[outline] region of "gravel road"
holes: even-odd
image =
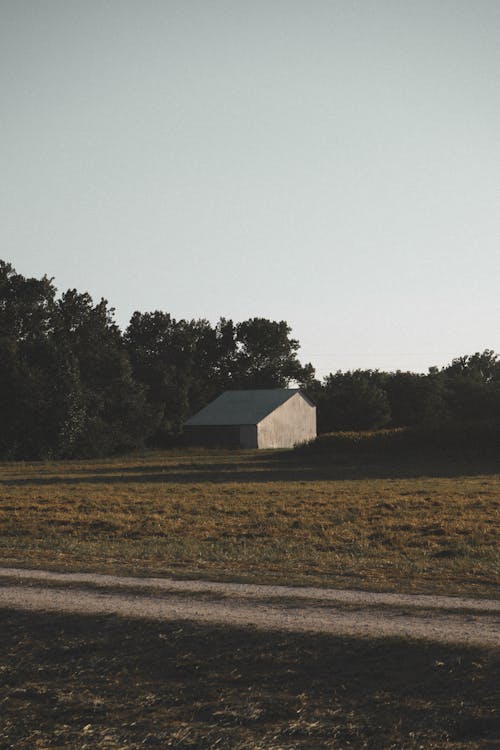
[[[185,581],[159,578],[139,578],[81,573],[65,573],[0,567],[0,608],[88,614],[114,614],[122,617],[164,620],[186,620],[230,626],[252,626],[260,629],[322,633],[354,637],[401,637],[475,646],[500,647],[500,601],[443,596],[364,592],[364,591],[213,582],[196,580]]]

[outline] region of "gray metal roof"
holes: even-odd
[[[185,422],[185,426],[238,425],[253,425],[258,423],[270,413],[300,391],[300,389],[261,389],[257,390],[242,390],[226,391],[196,414]]]

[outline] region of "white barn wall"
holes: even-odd
[[[310,404],[298,391],[291,398],[268,415],[257,425],[257,448],[290,448],[297,444],[316,438],[316,407]]]

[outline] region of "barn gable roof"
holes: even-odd
[[[259,389],[257,390],[242,390],[226,391],[196,414],[185,422],[185,426],[208,426],[217,425],[221,426],[236,425],[254,425],[260,422],[265,417],[288,400],[295,394],[300,392],[300,389]],[[309,404],[311,402],[304,396]]]

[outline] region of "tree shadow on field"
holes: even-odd
[[[500,733],[498,655],[491,651],[396,639],[369,640],[361,638],[259,631],[254,629],[206,626],[190,622],[157,622],[105,616],[67,615],[6,611],[1,613],[0,668],[4,676],[0,690],[3,724],[0,728],[0,747],[32,748],[35,732],[40,746],[57,742],[57,747],[103,747],[112,735],[117,745],[138,749],[146,746],[198,748],[265,747],[294,747],[310,750],[344,747],[358,748],[417,747],[427,750],[448,745],[475,748],[495,747]]]
[[[298,455],[292,451],[276,451],[265,456],[244,454],[240,459],[236,451],[223,460],[216,456],[195,462],[184,461],[150,464],[130,463],[126,466],[93,466],[90,462],[87,468],[72,469],[70,464],[57,467],[58,473],[33,475],[12,478],[0,479],[0,485],[7,486],[86,484],[204,484],[293,482],[306,483],[312,482],[373,479],[396,479],[428,477],[447,478],[496,474],[500,473],[500,463],[496,459],[445,455],[384,457],[356,455],[339,455],[332,458]]]

